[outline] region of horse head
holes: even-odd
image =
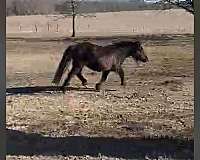
[[[136,41],[135,43],[134,41],[134,47],[133,45],[134,50],[135,51],[131,53],[131,55],[136,62],[140,61],[143,62],[148,62],[149,61],[147,55],[145,53],[140,41]]]

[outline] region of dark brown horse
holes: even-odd
[[[99,90],[103,82],[105,82],[109,73],[113,71],[118,73],[121,79],[121,85],[125,85],[124,76],[124,72],[121,66],[126,58],[131,56],[137,63],[138,61],[147,62],[148,58],[145,54],[142,46],[140,42],[138,41],[134,42],[128,41],[120,41],[122,42],[115,43],[111,45],[103,46],[96,45],[88,42],[84,42],[69,46],[65,51],[57,69],[56,73],[52,82],[58,85],[64,72],[69,65],[72,59],[72,68],[63,84],[62,89],[63,87],[63,92],[65,92],[65,86],[69,85],[72,78],[75,74],[81,81],[83,86],[87,84],[87,80],[83,77],[82,73],[81,73],[84,66],[86,66],[91,69],[98,72],[102,72],[102,76],[100,80],[96,85],[96,89]]]

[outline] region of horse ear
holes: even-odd
[[[141,42],[139,41],[137,41],[135,42],[138,47],[142,46],[141,45]]]

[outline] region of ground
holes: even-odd
[[[87,39],[64,40],[42,39],[15,39],[7,38],[7,117],[8,139],[8,160],[15,159],[106,159],[124,158],[135,159],[156,156],[165,156],[174,159],[179,158],[184,159],[193,157],[193,134],[194,110],[193,106],[194,94],[194,74],[193,35],[163,35],[118,37],[114,37],[98,39],[89,39],[94,43],[105,45],[115,41],[126,39],[132,40],[136,38],[142,40],[145,51],[149,58],[149,62],[138,66],[130,57],[126,60],[123,66],[127,82],[127,87],[120,86],[119,76],[114,73],[110,74],[108,79],[105,84],[102,91],[97,92],[93,89],[101,74],[85,68],[83,72],[89,83],[87,88],[82,87],[80,82],[77,78],[73,78],[71,86],[65,95],[59,91],[55,91],[56,87],[51,84],[55,71],[62,56],[64,49],[69,45],[78,41],[89,40]]]
[[[194,57],[193,49],[194,17],[184,10],[178,9],[176,10],[162,10],[104,13],[98,13],[88,16],[78,16],[76,20],[76,39],[69,38],[72,32],[71,27],[71,17],[64,18],[60,15],[9,16],[6,20],[7,66],[7,146],[8,160],[20,159],[24,160],[85,159],[151,159],[155,158],[164,159],[193,159],[194,99]],[[128,58],[123,65],[127,82],[127,87],[120,86],[119,76],[114,73],[110,74],[101,92],[95,92],[94,87],[102,74],[84,68],[83,72],[89,83],[87,88],[83,87],[78,79],[74,78],[66,94],[62,94],[51,82],[63,52],[66,47],[76,42],[86,40],[103,46],[119,40],[141,40],[150,62],[137,66],[133,59]]]

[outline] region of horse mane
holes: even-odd
[[[120,47],[127,47],[132,46],[136,44],[142,44],[138,41],[133,42],[131,41],[121,41],[119,42],[113,43],[113,46]]]

